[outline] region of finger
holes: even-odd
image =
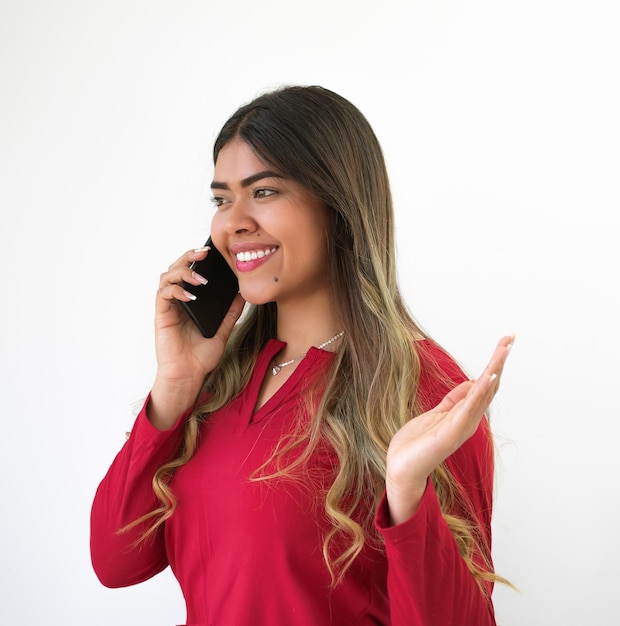
[[[474,382],[465,401],[466,406],[470,410],[475,410],[480,407],[486,412],[498,388],[499,375],[495,372],[491,373],[485,372],[481,377]]]
[[[450,428],[454,430],[455,439],[458,443],[454,445],[453,450],[460,446],[464,441],[474,434],[484,416],[493,397],[494,393],[491,388],[485,375],[485,380],[479,379],[474,382],[470,382],[467,391],[467,395],[456,403],[447,415],[446,423]],[[448,399],[447,396],[444,401]]]
[[[446,411],[451,416],[450,423],[454,426],[458,425],[459,441],[463,441],[470,437],[475,432],[488,409],[497,391],[503,367],[513,341],[514,337],[504,337],[499,342],[487,366],[481,376],[476,381],[467,381],[459,385],[446,395],[440,404],[435,408],[439,411]]]
[[[499,385],[504,366],[511,349],[514,342],[514,335],[507,335],[500,339],[485,369],[480,377],[473,383],[468,392],[463,406],[464,410],[471,412],[472,416],[478,415],[482,416],[488,409],[493,399],[499,388]]]
[[[434,410],[442,412],[447,412],[453,409],[458,403],[463,401],[468,395],[474,383],[473,381],[464,381],[449,391],[435,408]]]
[[[159,285],[160,289],[169,285],[181,283],[183,281],[196,286],[206,284],[208,280],[192,269],[191,265],[196,261],[204,259],[208,254],[210,248],[207,247],[187,252],[169,266],[168,270],[160,275]]]
[[[499,374],[502,370],[507,358],[514,343],[515,335],[510,335],[501,338],[497,345],[487,366],[486,371]]]
[[[225,344],[228,339],[234,327],[242,313],[245,303],[244,299],[239,292],[231,304],[231,305],[228,311],[214,337],[221,339]]]
[[[173,263],[172,267],[179,265],[189,265],[195,261],[201,260],[205,259],[211,249],[209,246],[204,246],[202,247],[187,251]]]
[[[211,248],[206,246],[196,249],[187,251],[179,257],[169,266],[167,272],[161,275],[164,276],[170,272],[173,272],[182,268],[188,268],[193,262],[205,259]]]
[[[490,359],[481,376],[478,380],[483,389],[487,385],[493,385],[493,394],[497,391],[505,363],[513,345],[514,341],[514,335],[510,335],[502,338],[498,343]]]
[[[172,285],[177,285],[184,282],[194,286],[206,285],[209,281],[197,272],[189,267],[185,266],[163,273],[160,277],[159,288],[163,289]]]
[[[514,334],[501,338],[497,345],[490,360],[482,374],[477,380],[466,381],[460,384],[449,392],[435,409],[442,411],[449,411],[457,404],[467,398],[470,404],[474,404],[478,402],[490,401],[497,390],[503,367],[514,341]]]
[[[475,413],[486,413],[492,401],[498,390],[505,363],[510,351],[514,336],[502,338],[500,341],[489,363],[480,377],[473,384],[469,391],[464,404],[464,408]]]
[[[156,311],[159,313],[163,313],[169,310],[177,301],[188,302],[196,299],[196,296],[187,291],[177,284],[173,284],[159,289],[156,296]]]

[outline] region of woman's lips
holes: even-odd
[[[266,247],[264,248],[240,251],[235,254],[235,261],[238,271],[243,272],[248,272],[252,271],[269,260],[273,253],[279,248],[275,247]]]

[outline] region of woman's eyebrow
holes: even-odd
[[[241,180],[241,186],[245,188],[251,185],[255,182],[263,178],[284,178],[284,176],[274,171],[266,170],[252,175],[246,178]],[[229,190],[230,188],[228,184],[224,182],[213,181],[211,184],[211,189],[220,189]]]

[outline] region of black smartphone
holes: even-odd
[[[182,288],[196,296],[196,300],[181,303],[205,338],[211,338],[216,333],[239,290],[238,279],[224,258],[214,245],[210,236],[205,245],[211,247],[205,259],[193,262],[190,268],[208,280],[207,284],[195,286],[182,281]]]

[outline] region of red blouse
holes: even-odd
[[[177,471],[170,485],[178,501],[177,511],[153,539],[133,547],[146,526],[118,535],[116,531],[159,505],[150,485],[155,470],[176,456],[182,437],[185,412],[171,430],[160,432],[149,423],[143,407],[129,437],[97,490],[92,509],[91,548],[93,567],[102,584],[113,588],[144,582],[170,565],[179,582],[187,605],[187,626],[307,625],[484,626],[495,624],[492,606],[481,594],[441,514],[431,482],[414,517],[391,528],[385,495],[374,520],[386,547],[366,546],[347,572],[344,582],[330,590],[330,578],[322,555],[323,535],[331,527],[323,509],[321,486],[334,476],[334,455],[318,449],[299,479],[249,480],[272,454],[276,444],[290,432],[292,422],[299,413],[304,380],[331,364],[333,354],[312,347],[287,381],[257,412],[253,411],[268,363],[286,344],[270,339],[260,355],[252,379],[241,394],[203,423],[199,445],[193,458]],[[485,420],[479,429],[448,461],[451,471],[469,496],[490,547],[491,498],[493,483],[493,451]],[[450,358],[430,341],[419,342],[423,369],[419,388],[429,409],[438,403],[450,387],[431,373],[437,366],[454,385],[466,378]]]

